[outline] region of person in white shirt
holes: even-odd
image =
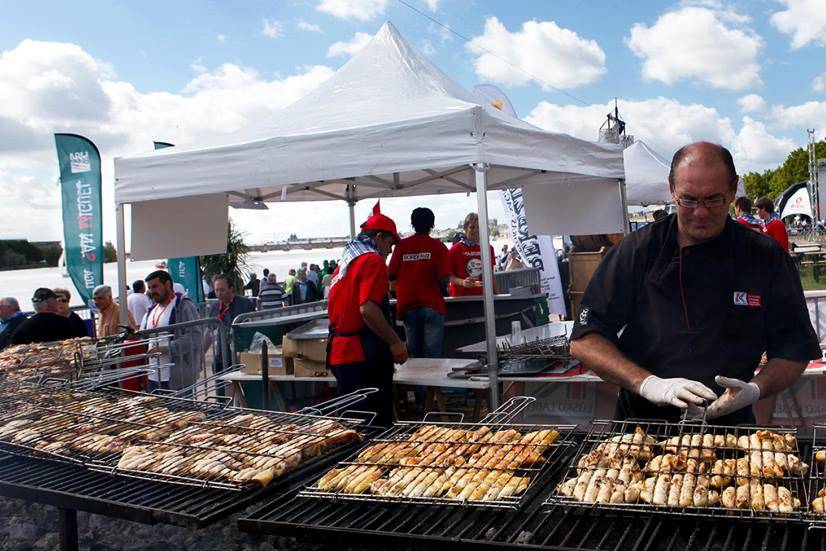
[[[127,296],[127,303],[128,309],[136,323],[140,325],[146,313],[153,303],[152,299],[145,293],[146,289],[144,281],[139,279],[133,282],[132,287],[133,292]]]

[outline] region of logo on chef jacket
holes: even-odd
[[[588,307],[582,307],[579,312],[578,321],[580,325],[587,325],[588,323],[590,311]]]
[[[735,305],[740,306],[744,306],[748,307],[753,308],[761,307],[761,296],[757,294],[753,294],[744,292],[734,292],[733,301]]]

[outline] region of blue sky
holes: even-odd
[[[826,137],[826,0],[629,2],[404,0],[472,41],[468,43],[396,0],[299,0],[278,2],[18,2],[5,4],[0,32],[0,218],[19,222],[0,226],[0,237],[56,238],[59,234],[55,163],[51,132],[72,130],[96,140],[106,158],[150,149],[153,137],[183,143],[205,132],[230,132],[297,99],[347,61],[365,39],[388,19],[441,69],[468,89],[481,82],[495,83],[507,93],[521,117],[545,128],[593,140],[611,101],[616,96],[630,132],[666,157],[688,140],[711,139],[731,147],[741,172],[774,167],[792,148],[805,144],[807,126],[816,128],[818,139]],[[274,209],[268,213],[244,213],[238,222],[257,239],[291,233],[301,224],[295,213]],[[345,234],[346,216],[339,206],[321,206],[321,221],[300,234]],[[472,197],[459,197],[436,213],[451,223],[475,204]],[[405,200],[389,207],[401,215],[413,204]],[[106,199],[110,203],[111,173],[104,172]],[[273,215],[287,231],[271,230]],[[113,222],[106,221],[107,238],[113,238]]]

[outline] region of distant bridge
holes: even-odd
[[[318,238],[300,239],[254,245],[250,245],[250,250],[260,252],[321,249],[329,249],[343,247],[350,239],[346,237],[339,237],[335,238]]]

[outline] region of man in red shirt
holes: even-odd
[[[775,212],[772,200],[765,196],[758,199],[755,203],[758,215],[763,222],[763,226],[762,230],[764,234],[768,235],[777,241],[787,253],[789,249],[789,243],[788,234],[785,225],[780,218]]]
[[[479,241],[479,221],[477,213],[469,213],[466,217],[463,224],[464,234],[460,241],[456,242],[449,251],[449,263],[451,271],[450,290],[450,296],[478,296],[483,294],[482,283],[482,270],[481,253]],[[489,245],[491,253],[491,265],[495,266],[495,259],[493,247]],[[495,278],[493,279],[494,293],[498,293]]]
[[[395,248],[389,266],[390,280],[396,280],[397,319],[404,321],[407,347],[411,357],[437,358],[442,356],[445,304],[441,289],[449,283],[450,273],[447,247],[440,241],[429,236],[430,230],[434,227],[435,219],[434,213],[429,208],[417,208],[412,211],[411,222],[416,234],[401,241]],[[414,391],[419,410],[423,412],[425,398],[425,387],[416,387]]]
[[[735,206],[736,221],[741,224],[749,228],[762,233],[763,229],[763,224],[759,218],[752,214],[752,200],[745,196],[741,196],[736,199],[734,204]]]
[[[386,259],[395,244],[400,241],[395,224],[389,217],[380,214],[378,202],[372,215],[361,227],[361,233],[344,247],[341,260],[332,278],[328,304],[330,334],[328,346],[327,364],[336,378],[339,395],[370,387],[379,388],[378,392],[370,395],[359,407],[376,412],[376,425],[389,426],[393,421],[393,383],[394,363],[404,363],[408,356],[406,346],[391,326],[388,295],[389,287]]]

